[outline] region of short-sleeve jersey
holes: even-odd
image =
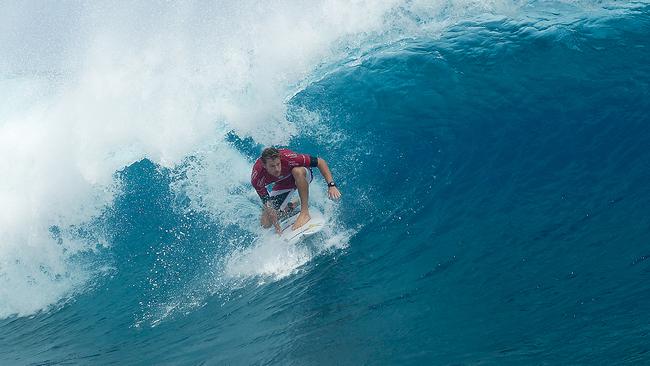
[[[257,159],[253,166],[251,177],[251,183],[256,190],[261,199],[265,202],[269,198],[269,193],[266,187],[271,183],[275,183],[273,190],[277,190],[295,188],[295,181],[291,172],[294,167],[312,167],[317,166],[317,157],[304,154],[300,154],[287,149],[278,149],[280,155],[281,167],[281,172],[279,177],[273,176],[267,172],[263,165],[261,157]]]

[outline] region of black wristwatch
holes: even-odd
[[[333,181],[331,181],[327,183],[328,187],[336,187],[336,183]]]

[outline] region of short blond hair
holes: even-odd
[[[261,157],[262,163],[266,163],[267,159],[272,159],[279,158],[280,154],[278,149],[274,147],[266,147],[262,152]]]

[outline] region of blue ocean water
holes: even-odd
[[[650,187],[650,7],[644,4],[531,3],[520,5],[514,13],[481,8],[439,25],[452,12],[444,5],[427,14],[408,13],[418,30],[438,23],[435,29],[409,36],[409,30],[377,32],[332,54],[293,84],[279,124],[292,131],[271,142],[326,158],[344,197],[339,204],[326,201],[322,180],[312,186],[313,203],[329,216],[331,228],[293,248],[266,241],[256,226],[258,211],[255,195],[246,179],[254,159],[268,142],[258,135],[278,133],[253,122],[234,124],[227,118],[212,121],[216,138],[167,165],[147,143],[130,143],[111,151],[111,157],[145,146],[133,162],[109,170],[113,196],[84,220],[66,221],[71,200],[46,223],[51,243],[37,248],[42,253],[60,247],[61,269],[39,257],[16,256],[6,249],[0,262],[0,365],[99,364],[291,364],[517,365],[546,364],[588,365],[643,364],[650,363]],[[58,295],[37,301],[45,289],[64,287]],[[150,140],[169,131],[153,122]],[[260,94],[243,94],[245,103],[259,101]],[[8,242],[12,237],[8,230],[1,237]],[[92,168],[83,177],[92,181]]]

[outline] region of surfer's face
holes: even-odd
[[[281,172],[281,163],[280,158],[276,158],[274,159],[269,159],[264,163],[264,167],[268,173],[272,175],[272,176],[279,177]]]

